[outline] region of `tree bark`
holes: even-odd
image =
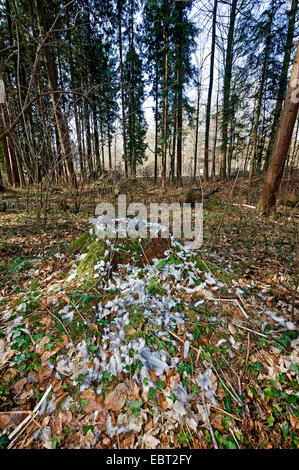
[[[209,86],[208,95],[206,114],[206,120],[205,141],[204,164],[204,181],[207,182],[209,175],[209,136],[210,130],[211,110],[212,94],[213,90],[214,72],[215,47],[216,39],[216,28],[217,12],[218,0],[214,0],[213,18],[212,33],[211,55],[210,64]]]
[[[120,82],[121,94],[122,120],[123,140],[123,148],[125,168],[125,172],[126,178],[128,175],[128,168],[127,147],[126,124],[125,113],[125,109],[124,86],[124,80],[123,61],[123,57],[122,34],[122,22],[121,18],[122,10],[122,0],[118,0],[117,4],[118,12],[118,35],[120,63],[120,76],[121,84]]]
[[[183,2],[178,2],[177,6],[178,10],[178,61],[177,80],[178,84],[177,103],[177,184],[180,188],[182,185],[182,148],[183,114],[183,58],[182,43],[183,39],[182,35],[183,7]]]
[[[266,79],[268,64],[269,51],[271,43],[271,32],[274,12],[273,11],[273,0],[272,0],[271,9],[268,25],[266,32],[266,43],[263,63],[261,79],[259,88],[257,104],[255,121],[253,133],[253,139],[251,152],[250,165],[248,187],[249,191],[251,190],[253,177],[255,160],[257,144],[259,126],[262,106],[262,102],[264,91],[264,87]]]
[[[259,210],[263,213],[267,215],[271,214],[275,209],[277,192],[279,188],[290,145],[299,107],[299,91],[298,87],[299,83],[299,43],[298,43],[287,94],[285,101],[276,139],[274,148],[271,157],[267,173],[258,205]]]
[[[51,94],[54,111],[55,120],[62,152],[64,158],[68,180],[72,185],[77,186],[77,182],[72,158],[71,145],[69,135],[69,131],[67,122],[64,116],[59,103],[59,95],[55,93],[58,89],[57,82],[57,69],[53,53],[49,44],[45,43],[43,52],[44,52],[45,63]],[[34,0],[40,34],[43,35],[46,31],[46,14],[45,9],[46,7],[45,0]]]
[[[2,137],[1,140],[1,147],[6,169],[8,185],[11,186],[13,183],[12,175],[12,171],[10,162],[8,145],[7,138],[9,137]],[[0,111],[0,134],[2,134],[5,130],[2,111],[1,113]]]
[[[164,35],[164,72],[163,95],[163,111],[162,134],[162,157],[161,180],[161,184],[163,188],[165,185],[166,174],[167,152],[168,125],[168,46],[169,48],[168,39],[168,27],[166,25]]]
[[[219,91],[218,89],[216,106],[215,125],[214,144],[213,148],[212,167],[212,177],[215,177],[216,171],[216,152],[217,146],[218,128],[218,111],[219,95]]]
[[[83,161],[83,151],[82,146],[81,131],[77,100],[76,96],[73,93],[72,97],[74,112],[75,124],[77,140],[80,168],[81,175],[85,180],[86,174],[85,167]],[[74,63],[72,49],[72,45],[71,34],[70,30],[67,31],[68,49],[68,57],[70,68],[70,79],[72,90],[76,90],[76,84]],[[66,25],[68,29],[70,27],[69,14],[67,9],[66,14]]]
[[[287,87],[288,72],[290,61],[294,35],[296,15],[298,7],[298,0],[292,0],[291,10],[289,14],[289,20],[287,36],[284,57],[280,79],[279,85],[279,89],[277,97],[276,106],[274,112],[274,117],[270,137],[265,161],[264,170],[267,170],[268,165],[271,152],[272,152],[278,127],[280,117]]]
[[[155,134],[154,167],[154,179],[155,183],[157,182],[158,174],[158,153],[159,145],[158,147],[159,133],[159,95],[158,97],[159,89],[159,82],[158,61],[158,54],[156,54],[155,75]],[[158,46],[156,43],[156,50],[158,50]]]
[[[228,40],[226,54],[225,72],[224,79],[224,91],[223,108],[222,131],[221,159],[220,166],[220,176],[221,180],[226,180],[226,163],[227,157],[228,129],[228,125],[230,113],[230,101],[231,81],[232,73],[233,55],[234,35],[236,18],[237,4],[237,0],[232,0],[232,3],[230,17],[230,22],[228,36]]]
[[[201,96],[201,74],[200,74],[197,87],[197,103],[196,114],[195,135],[194,158],[193,179],[196,180],[197,168],[197,162],[198,146],[198,142],[199,122],[200,100]]]

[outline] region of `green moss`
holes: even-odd
[[[195,261],[197,266],[201,271],[206,272],[210,271],[213,275],[215,277],[219,280],[225,284],[229,284],[234,280],[238,280],[237,276],[233,273],[221,270],[219,267],[209,262],[205,261],[204,262],[201,258],[197,257]]]
[[[91,242],[92,242],[92,238],[90,234],[87,232],[85,232],[77,239],[72,242],[69,250],[71,254],[77,254],[82,252],[86,249],[87,249]]]
[[[83,260],[81,260],[77,269],[78,274],[85,277],[86,279],[93,278],[94,274],[95,274],[94,267],[98,262],[105,259],[106,244],[102,241],[95,241],[90,244],[87,254]]]

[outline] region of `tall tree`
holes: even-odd
[[[214,74],[215,46],[216,44],[216,32],[217,14],[218,0],[214,0],[213,17],[212,29],[211,48],[210,68],[209,81],[209,85],[207,105],[206,112],[206,120],[205,139],[204,162],[204,181],[207,182],[209,175],[209,144],[210,130],[211,112],[212,94],[213,90]]]
[[[177,14],[177,46],[178,50],[177,65],[177,182],[178,186],[182,186],[182,144],[183,122],[183,18],[184,2],[177,2],[176,6]]]
[[[142,163],[145,158],[145,151],[146,149],[145,138],[147,127],[142,106],[144,101],[143,63],[137,51],[136,44],[138,37],[135,30],[135,18],[138,5],[137,0],[129,0],[127,20],[127,34],[128,52],[127,52],[124,66],[125,92],[125,99],[127,119],[127,151],[128,161],[132,175],[136,176],[137,165]]]
[[[124,155],[125,173],[128,177],[128,168],[127,145],[127,130],[126,126],[125,105],[125,101],[124,78],[123,53],[122,25],[122,18],[123,4],[123,0],[117,0],[117,7],[118,29],[118,44],[119,50],[120,72],[120,77],[121,99],[122,126],[123,142],[123,151]]]
[[[43,49],[47,74],[50,88],[56,124],[61,148],[65,163],[69,182],[76,186],[77,182],[73,162],[72,153],[67,120],[65,118],[59,102],[59,98],[57,78],[57,68],[52,48],[48,37],[48,39]],[[46,4],[45,0],[34,0],[40,34],[42,36],[49,31],[49,27],[48,16],[46,12]]]
[[[265,161],[264,170],[266,170],[269,162],[269,158],[273,148],[280,118],[284,99],[287,88],[287,84],[288,72],[293,44],[294,35],[296,18],[298,10],[298,0],[292,0],[291,9],[288,13],[289,18],[287,35],[285,45],[283,64],[281,69],[281,73],[279,82],[279,86],[273,120],[270,137],[268,145],[267,153]]]
[[[234,42],[235,22],[236,24],[237,8],[238,0],[232,0],[231,6],[229,27],[227,44],[226,51],[225,67],[224,76],[223,99],[222,126],[222,137],[221,152],[220,173],[220,177],[223,181],[226,177],[227,157],[228,133],[228,129],[230,114],[230,96],[231,88],[232,68],[233,64]]]
[[[268,215],[275,210],[277,192],[279,188],[285,164],[287,158],[293,132],[295,125],[299,107],[299,95],[298,91],[299,75],[299,44],[298,42],[296,53],[286,97],[274,147],[271,157],[268,169],[258,205],[260,211]]]
[[[254,170],[255,161],[257,145],[258,137],[258,131],[260,123],[260,119],[262,107],[262,102],[264,93],[264,89],[267,77],[268,62],[270,49],[272,38],[272,27],[275,9],[275,0],[272,0],[266,13],[268,17],[265,23],[267,25],[263,31],[265,36],[265,42],[264,55],[262,63],[262,70],[260,82],[258,90],[257,103],[255,117],[255,122],[253,132],[251,155],[250,161],[249,182],[248,181],[249,190],[251,189]]]

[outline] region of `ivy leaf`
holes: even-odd
[[[164,385],[164,381],[157,381],[156,384],[157,388],[161,391],[163,389]]]
[[[291,362],[289,369],[289,370],[298,374],[299,374],[299,368],[298,364],[297,364],[293,362]]]
[[[253,362],[252,364],[254,367],[262,372],[264,372],[264,368],[262,364],[259,362]]]
[[[0,449],[2,450],[7,448],[10,442],[10,441],[7,434],[5,434],[0,437]]]
[[[227,449],[238,449],[238,447],[233,438],[226,438],[224,441],[224,448]]]
[[[223,400],[224,402],[225,407],[228,412],[231,413],[232,409],[232,400],[230,396],[225,396]]]
[[[148,400],[150,400],[154,398],[155,394],[155,389],[152,387],[150,387],[148,394]]]
[[[87,399],[82,399],[80,402],[82,408],[83,408],[88,405],[88,399],[86,398]]]
[[[54,436],[51,438],[52,448],[53,449],[55,449],[57,444],[58,444],[62,441],[61,440],[60,436]]]
[[[274,415],[270,415],[267,420],[268,426],[271,427],[274,425],[275,419],[273,416]]]

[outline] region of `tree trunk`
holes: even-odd
[[[198,142],[199,122],[200,100],[201,96],[201,74],[200,74],[198,83],[197,88],[197,104],[196,115],[195,136],[194,157],[194,158],[193,179],[196,180],[197,168],[197,162],[198,146]]]
[[[288,29],[283,62],[279,85],[279,89],[277,98],[276,105],[274,112],[274,117],[270,137],[265,161],[264,170],[267,170],[271,153],[272,152],[278,127],[280,117],[287,87],[288,72],[290,61],[294,35],[296,15],[298,7],[298,0],[292,0],[291,10],[289,14],[289,20]]]
[[[176,150],[176,139],[177,129],[176,110],[176,96],[174,100],[173,119],[173,130],[172,149],[171,160],[170,164],[171,168],[171,181],[174,185],[175,181],[175,170]]]
[[[109,166],[109,170],[112,170],[112,157],[111,148],[112,140],[110,126],[110,116],[108,116],[108,123],[107,127],[108,137],[108,156]]]
[[[237,4],[237,0],[232,0],[232,4],[230,16],[230,22],[228,36],[228,40],[226,54],[225,72],[224,79],[224,90],[223,109],[222,132],[221,158],[220,169],[220,176],[221,180],[226,180],[226,161],[227,157],[228,129],[228,125],[230,113],[230,97],[231,83],[232,71],[233,57],[234,35],[236,18]]]
[[[266,31],[266,43],[263,63],[262,72],[258,96],[257,104],[255,121],[253,133],[253,139],[251,153],[249,174],[248,189],[251,190],[253,177],[255,160],[257,144],[258,134],[259,125],[262,106],[262,102],[264,91],[264,87],[266,80],[266,76],[267,72],[268,64],[269,51],[271,43],[271,32],[273,20],[273,0],[272,0],[271,7],[271,11],[268,24]]]
[[[271,157],[265,181],[262,190],[258,206],[260,211],[268,215],[275,210],[276,201],[276,197],[280,184],[291,141],[299,107],[298,85],[299,77],[299,44],[298,42],[296,54],[288,89],[279,126],[275,144]]]
[[[183,13],[183,2],[178,2],[177,6],[178,12],[178,26],[179,31],[178,36],[178,61],[177,80],[178,84],[177,105],[177,184],[180,188],[182,185],[182,144],[183,110],[183,53],[182,49],[183,33],[182,29]]]
[[[121,91],[121,96],[122,118],[123,142],[123,148],[125,168],[125,172],[126,178],[128,175],[128,168],[127,147],[126,126],[125,113],[125,109],[124,86],[124,82],[123,59],[122,36],[122,22],[121,18],[122,10],[122,0],[118,0],[117,4],[118,12],[118,35],[120,63],[120,77],[121,81],[120,85]]]
[[[209,137],[210,127],[211,107],[213,87],[214,73],[215,46],[216,40],[216,28],[217,12],[218,0],[214,0],[213,18],[212,33],[211,55],[210,64],[209,86],[208,95],[206,114],[206,120],[205,141],[204,164],[204,181],[207,182],[209,175]]]
[[[8,180],[9,184],[15,187],[20,187],[20,176],[19,174],[17,158],[10,136],[8,136],[1,138],[1,146],[7,172]],[[9,125],[9,121],[7,109],[7,104],[2,104],[0,110],[0,136],[4,132]]]
[[[155,77],[155,148],[154,153],[155,151],[154,158],[154,179],[155,183],[157,182],[158,174],[158,145],[159,135],[158,137],[159,129],[159,99],[158,94],[159,90],[158,85],[159,85],[158,66],[158,56],[156,55]],[[156,44],[156,48],[158,47]]]
[[[216,152],[217,146],[218,128],[218,111],[219,95],[219,91],[218,89],[216,107],[215,126],[214,144],[213,148],[212,167],[212,177],[215,177],[216,171]]]
[[[57,83],[57,69],[52,49],[50,45],[46,43],[43,50],[44,51],[45,65],[46,69],[51,92],[51,95],[54,111],[55,120],[59,137],[60,144],[66,167],[67,175],[69,182],[75,186],[77,186],[77,182],[72,158],[71,145],[69,135],[69,131],[67,122],[64,117],[59,102],[59,96],[57,92],[58,88]],[[40,36],[47,32],[46,21],[46,5],[44,0],[35,0],[35,6]]]
[[[75,124],[77,140],[80,168],[81,176],[85,179],[86,175],[85,172],[85,168],[83,162],[83,154],[81,134],[80,122],[78,110],[77,99],[75,94],[73,94],[72,99],[74,111]],[[68,57],[70,69],[70,79],[71,87],[73,91],[76,89],[76,85],[74,63],[72,49],[72,40],[71,31],[69,30],[67,31],[68,49],[67,47],[68,53]],[[66,11],[66,25],[68,29],[70,28],[69,13],[68,8]]]
[[[162,158],[161,179],[161,184],[163,188],[165,185],[166,174],[167,152],[167,148],[168,126],[168,27],[166,25],[164,35],[164,72],[163,95],[163,111],[162,134],[162,141],[163,146],[162,151]]]
[[[96,108],[93,104],[92,108],[92,112],[93,130],[93,137],[94,151],[96,166],[95,164],[96,172],[96,176],[98,177],[102,172],[102,165],[99,148],[99,136],[97,120],[97,113]],[[100,124],[100,129],[101,127],[101,122]]]
[[[12,174],[12,172],[9,155],[8,143],[7,141],[8,137],[2,137],[1,140],[1,147],[5,165],[7,176],[8,184],[10,187],[13,183]],[[1,134],[5,131],[5,127],[2,112],[0,112],[0,134]]]

